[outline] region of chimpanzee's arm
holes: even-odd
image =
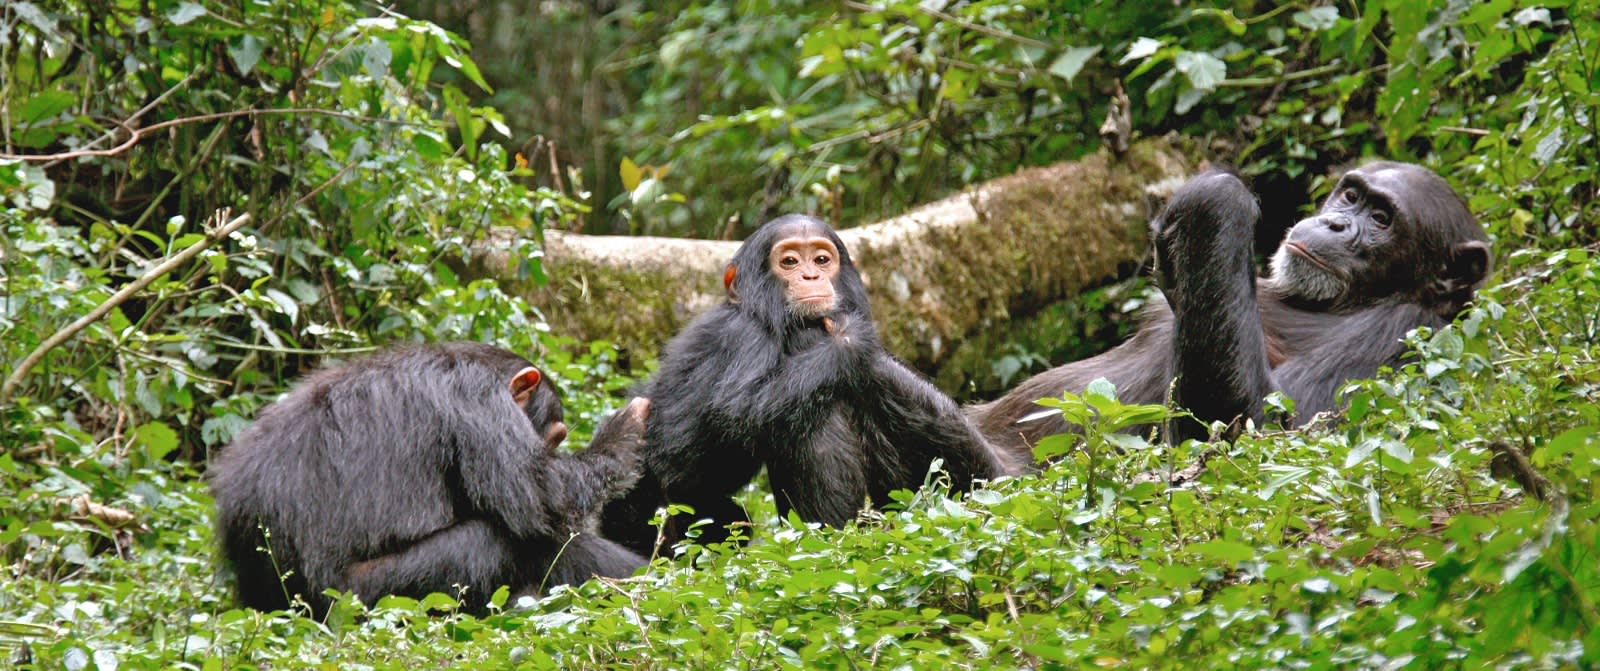
[[[644,443],[645,423],[649,407],[649,399],[633,398],[630,403],[601,423],[587,448],[571,456],[552,459],[550,466],[552,479],[565,483],[559,490],[546,497],[548,508],[566,513],[566,519],[575,527],[606,503],[627,491],[640,479],[639,455]]]
[[[853,315],[842,315],[832,322],[830,333],[797,352],[781,353],[781,345],[757,330],[758,326],[746,319],[730,319],[720,336],[725,346],[723,368],[711,406],[717,414],[743,426],[774,427],[791,431],[807,431],[823,422],[822,411],[831,407],[841,387],[853,384],[862,377],[868,357],[878,346],[869,320]]]
[[[887,475],[898,482],[886,483],[894,488],[904,487],[913,488],[921,484],[928,465],[935,458],[941,458],[957,489],[969,488],[973,479],[987,479],[1021,472],[1023,465],[1010,463],[993,448],[955,402],[923,378],[886,353],[880,351],[872,360],[870,384],[857,401],[875,417],[892,450],[871,452],[867,457],[875,462],[875,473]]]
[[[1153,226],[1159,280],[1174,317],[1173,357],[1177,404],[1192,411],[1201,422],[1175,421],[1169,424],[1170,440],[1207,437],[1204,423],[1215,421],[1231,422],[1240,417],[1262,421],[1263,399],[1274,388],[1257,301],[1252,257],[1254,232],[1260,213],[1254,196],[1236,176],[1214,169],[1192,179],[1175,194]]]
[[[462,402],[455,418],[444,428],[454,434],[458,468],[453,495],[465,498],[477,515],[500,521],[517,538],[564,538],[568,532],[581,530],[582,522],[604,501],[634,479],[634,451],[642,440],[644,406],[635,401],[602,426],[588,455],[568,456],[552,452],[514,406],[485,403],[482,407]]]

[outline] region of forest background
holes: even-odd
[[[676,1],[419,2],[14,0],[0,5],[0,649],[17,668],[661,667],[1586,668],[1600,664],[1600,403],[1600,204],[1600,2],[1362,0],[1276,3]],[[496,343],[538,357],[560,382],[580,439],[653,364],[611,344],[553,333],[540,307],[502,281],[463,272],[492,243],[516,260],[501,273],[536,285],[565,281],[544,271],[540,248],[546,231],[739,239],[775,212],[808,211],[843,226],[875,220],[1020,169],[1093,156],[1139,138],[1167,138],[1193,160],[1235,164],[1255,182],[1271,225],[1283,227],[1327,191],[1338,167],[1372,156],[1422,162],[1454,184],[1492,235],[1498,269],[1474,306],[1449,328],[1413,334],[1406,365],[1345,389],[1348,423],[1293,433],[1271,427],[1214,447],[1221,457],[1180,487],[1136,476],[1188,468],[1208,445],[1158,445],[1114,432],[1130,410],[1101,393],[1089,396],[1098,411],[1051,469],[951,500],[936,482],[844,530],[777,519],[758,488],[747,493],[761,542],[744,548],[694,547],[627,581],[596,581],[478,619],[454,612],[449,596],[340,603],[325,620],[236,610],[214,560],[203,467],[260,409],[311,367],[397,341],[463,339]],[[1092,290],[1039,312],[949,392],[975,397],[1118,340],[1151,288],[1132,266]]]

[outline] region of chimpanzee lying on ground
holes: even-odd
[[[1165,299],[1148,307],[1145,324],[1129,341],[1103,354],[1040,373],[996,401],[968,409],[991,442],[1005,450],[1026,450],[1040,438],[1069,429],[1056,415],[1020,422],[1040,409],[1033,401],[1083,387],[1102,376],[1115,384],[1120,400],[1131,403],[1162,403],[1175,377],[1175,405],[1192,411],[1198,420],[1175,421],[1168,429],[1172,440],[1207,436],[1206,422],[1263,419],[1264,397],[1277,389],[1296,401],[1296,426],[1335,406],[1335,392],[1350,378],[1368,377],[1403,354],[1402,335],[1419,326],[1441,326],[1460,312],[1486,277],[1492,260],[1484,233],[1460,197],[1439,177],[1421,166],[1376,161],[1345,174],[1317,214],[1294,225],[1273,257],[1271,277],[1257,279],[1252,265],[1252,240],[1260,216],[1255,196],[1234,174],[1213,170],[1191,179],[1172,199],[1152,226],[1160,285]]]

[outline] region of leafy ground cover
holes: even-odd
[[[346,600],[325,621],[233,609],[209,559],[208,501],[187,468],[155,466],[127,471],[108,501],[136,510],[152,529],[133,535],[51,516],[53,500],[98,492],[82,467],[29,468],[0,456],[8,491],[19,492],[0,540],[21,550],[14,579],[0,600],[4,635],[44,666],[117,668],[364,667],[505,665],[520,668],[867,667],[1042,668],[1090,665],[1205,668],[1448,667],[1579,668],[1595,662],[1595,598],[1600,589],[1593,469],[1600,458],[1600,317],[1580,307],[1600,298],[1600,257],[1579,250],[1520,254],[1519,277],[1494,289],[1457,326],[1415,337],[1419,357],[1394,374],[1351,385],[1352,423],[1328,430],[1259,433],[1230,444],[1167,446],[1120,440],[1123,451],[1075,450],[1042,475],[1003,481],[957,502],[935,484],[845,530],[820,529],[773,518],[769,501],[751,546],[693,549],[628,580],[589,583],[479,619],[450,613],[450,598],[386,599],[370,609]],[[1528,461],[1549,481],[1543,502],[1491,476],[1494,442],[1529,448]],[[1196,478],[1191,467],[1208,448],[1216,451]],[[1123,410],[1096,397],[1109,415]]]

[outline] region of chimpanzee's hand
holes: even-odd
[[[831,317],[824,317],[822,321],[824,329],[833,339],[836,345],[851,349],[857,348],[870,342],[873,334],[868,320],[857,318],[848,313],[841,313]]]
[[[1259,209],[1254,195],[1236,175],[1220,170],[1210,170],[1190,180],[1173,195],[1160,215],[1151,225],[1156,255],[1156,265],[1159,282],[1169,301],[1175,305],[1182,301],[1199,274],[1221,272],[1253,277],[1250,256],[1253,252],[1254,228],[1259,217]]]
[[[601,424],[588,448],[578,455],[582,458],[607,472],[607,494],[612,495],[625,491],[635,483],[639,476],[638,459],[645,440],[646,422],[651,401],[644,397],[636,397],[626,406]]]

